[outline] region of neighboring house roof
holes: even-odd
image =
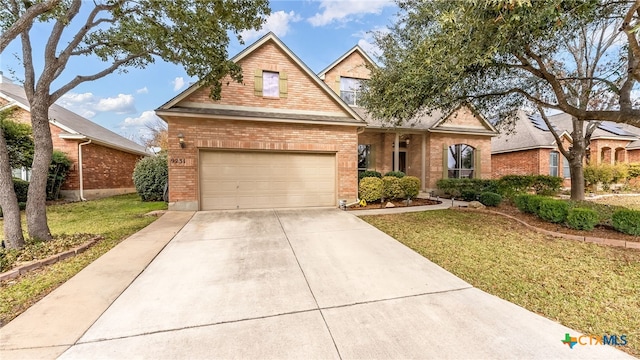
[[[64,139],[90,140],[101,145],[113,148],[127,152],[142,155],[150,155],[144,147],[109,130],[100,126],[93,122],[57,104],[53,104],[49,109],[49,122],[54,125],[60,128],[65,132],[59,136]],[[30,112],[29,104],[23,87],[12,83],[5,78],[0,83],[0,96],[10,102],[4,107],[16,106]]]
[[[347,58],[355,52],[358,52],[370,65],[377,66],[377,65],[365,51],[358,45],[356,45],[320,72],[318,73],[319,79],[323,79],[327,72],[328,72]]]
[[[523,111],[518,111],[517,118],[513,130],[507,133],[501,133],[499,136],[492,139],[492,154],[527,150],[541,148],[556,148],[556,141],[553,135],[539,115],[528,115]],[[593,133],[591,139],[594,140],[601,139],[624,140],[632,142],[625,148],[629,150],[640,148],[640,129],[627,124],[620,124],[608,122],[602,122],[599,126]],[[563,113],[547,116],[551,124],[561,136],[564,136],[571,140],[570,133],[573,127],[570,114]]]
[[[342,114],[328,115],[291,110],[286,111],[269,109],[211,104],[200,104],[196,107],[191,107],[180,106],[180,102],[203,86],[199,83],[194,84],[178,95],[155,110],[159,116],[177,113],[186,116],[214,116],[218,118],[226,117],[240,119],[267,119],[280,121],[321,123],[344,124],[350,124],[364,126],[365,124],[358,114],[337,95],[300,59],[273,33],[269,32],[261,38],[235,56],[230,60],[237,63],[248,56],[268,42],[272,42],[278,47],[316,84],[344,110],[350,116],[343,116]]]

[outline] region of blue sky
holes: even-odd
[[[383,31],[391,24],[398,9],[393,0],[272,0],[271,5],[272,11],[261,31],[244,32],[245,46],[233,41],[228,50],[231,57],[269,31],[273,32],[316,73],[322,70],[357,43],[375,57],[376,50],[372,44],[371,31]],[[143,70],[133,69],[124,74],[115,73],[99,80],[79,85],[57,102],[79,114],[117,133],[136,140],[143,136],[145,131],[144,123],[155,120],[153,110],[178,94],[196,80],[189,78],[181,67],[159,61]],[[15,55],[21,53],[20,44],[15,40],[0,56],[0,70],[12,80],[23,80],[23,70]],[[92,73],[106,66],[93,57],[71,63],[60,78],[66,83],[72,76]],[[35,26],[32,32],[34,40],[34,53],[43,46],[48,30],[43,26]]]

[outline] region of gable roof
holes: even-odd
[[[54,125],[60,128],[65,132],[59,136],[64,139],[91,140],[95,143],[127,152],[145,156],[150,155],[143,146],[136,143],[101,126],[57,104],[53,104],[49,109],[49,122]],[[16,106],[30,112],[30,106],[23,87],[12,83],[5,78],[0,83],[0,96],[10,102],[5,107]]]
[[[518,118],[511,133],[502,133],[497,137],[492,140],[492,153],[496,154],[500,153],[518,151],[540,148],[556,148],[556,143],[555,138],[542,119],[534,115],[527,115],[524,111],[520,110],[517,114]],[[607,122],[603,122],[592,134],[592,140],[603,139],[624,140],[631,141],[627,148],[629,150],[640,147],[640,129],[627,124],[620,124]],[[573,127],[570,114],[562,113],[547,116],[552,126],[563,135],[570,139],[570,133]]]
[[[320,72],[318,74],[319,79],[323,79],[327,72],[328,72],[347,58],[355,52],[358,52],[370,65],[377,66],[377,65],[362,48],[358,45],[356,45]]]
[[[457,107],[448,112],[444,112],[440,110],[436,109],[428,113],[423,113],[416,116],[410,120],[398,126],[390,126],[382,120],[373,117],[363,108],[358,107],[354,108],[367,123],[367,128],[407,130],[454,133],[463,133],[467,134],[497,136],[498,132],[496,128],[470,104],[464,104]],[[449,119],[463,107],[468,108],[479,121],[479,125],[483,126],[478,128],[472,127],[446,126]]]
[[[272,42],[282,51],[328,96],[332,98],[340,108],[351,117],[328,116],[313,114],[303,111],[262,111],[252,111],[251,107],[236,107],[230,108],[224,105],[217,105],[200,108],[179,109],[175,106],[202,87],[200,82],[195,83],[178,95],[156,109],[156,113],[160,116],[179,112],[183,115],[190,113],[194,115],[211,115],[217,118],[223,117],[254,120],[266,118],[280,121],[299,122],[317,122],[339,124],[349,124],[361,126],[366,125],[358,114],[337,95],[301,60],[271,31],[230,59],[236,64],[267,43]]]

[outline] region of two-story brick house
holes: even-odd
[[[71,168],[61,189],[61,196],[66,199],[73,200],[90,199],[135,192],[132,176],[136,162],[143,157],[149,155],[143,146],[106,129],[89,120],[54,103],[49,110],[49,123],[54,149],[66,153],[72,163]],[[30,124],[30,116],[29,105],[23,88],[0,76],[0,110],[11,110],[11,116],[12,120],[23,123]],[[16,169],[13,175],[28,181],[29,173],[25,169]]]
[[[390,128],[370,117],[358,104],[359,82],[371,75],[366,65],[373,62],[360,47],[353,48],[320,73],[316,75],[273,34],[269,33],[231,59],[243,68],[243,83],[228,82],[222,89],[220,101],[209,98],[209,89],[195,84],[156,110],[157,114],[168,123],[169,139],[169,208],[177,210],[198,210],[324,206],[335,207],[341,199],[352,201],[357,198],[358,187],[357,176],[359,170],[369,169],[385,172],[395,169],[420,177],[425,190],[434,188],[436,180],[444,177],[491,177],[490,139],[497,134],[492,125],[469,107],[462,107],[449,114],[437,114],[420,118],[401,128]]]

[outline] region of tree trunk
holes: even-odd
[[[12,178],[11,167],[9,163],[9,157],[7,149],[7,145],[1,127],[0,130],[0,207],[2,208],[4,220],[4,239],[5,247],[11,249],[18,249],[24,247],[24,239],[22,231],[20,212],[18,203],[13,184]]]
[[[48,113],[49,105],[47,101],[48,96],[34,96],[31,106],[31,118],[35,147],[30,185],[28,192],[28,196],[26,209],[28,233],[31,238],[43,240],[48,240],[52,239],[51,233],[47,223],[46,208],[46,191],[48,172],[52,157],[53,147],[48,119]]]
[[[584,137],[580,131],[578,131],[579,137],[574,138],[572,145],[569,151],[570,155],[569,160],[568,158],[571,180],[571,200],[584,200],[585,188],[583,165],[583,161],[585,156],[585,141]],[[582,126],[582,123],[580,123],[580,130]]]

